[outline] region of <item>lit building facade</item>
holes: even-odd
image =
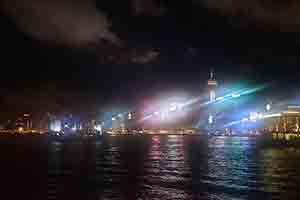
[[[210,78],[207,83],[209,92],[209,100],[212,101],[216,99],[216,90],[218,86],[218,83],[214,76],[214,73],[212,69],[210,73]]]
[[[120,128],[121,127],[121,123],[120,119],[119,119],[116,117],[112,117],[112,129],[116,130]]]
[[[53,121],[52,119],[49,126],[51,127],[49,127],[50,131],[56,132],[60,132],[62,129],[62,124],[61,120],[55,119]]]
[[[26,113],[24,114],[23,115],[18,117],[15,123],[15,127],[16,129],[29,130],[33,128],[32,116],[29,114]]]
[[[216,99],[216,90],[218,86],[218,83],[214,76],[214,72],[212,68],[210,72],[210,77],[207,83],[209,95],[209,101],[215,101]],[[209,127],[212,128],[214,123],[214,114],[215,116],[213,109],[212,111],[212,107],[210,111],[209,110],[208,121]]]
[[[262,126],[264,128],[271,132],[285,132],[283,133],[290,132],[299,132],[300,130],[300,106],[288,106],[288,109],[284,111],[274,114],[270,114],[271,117],[264,119],[264,122]]]

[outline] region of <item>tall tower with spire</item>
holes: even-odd
[[[210,101],[214,101],[216,98],[216,89],[218,85],[218,83],[216,79],[215,80],[214,71],[211,67],[210,73],[210,77],[207,84],[208,84],[209,96]]]

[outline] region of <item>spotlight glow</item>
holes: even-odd
[[[232,94],[231,97],[234,98],[238,98],[242,95],[238,94]]]
[[[216,100],[219,101],[224,100],[226,98],[224,97],[217,97]]]
[[[258,118],[258,113],[256,112],[250,112],[249,120],[250,119],[252,121],[256,121]]]
[[[271,110],[271,105],[269,104],[266,105],[266,110],[269,111]]]
[[[177,110],[177,103],[171,103],[170,106],[169,111],[172,112]]]
[[[53,121],[50,125],[50,130],[54,132],[60,132],[62,128],[61,129],[61,125],[62,125],[60,120],[57,120]]]
[[[246,122],[250,120],[248,118],[244,118],[243,117],[242,122]]]
[[[128,115],[128,119],[131,120],[132,118],[132,114],[130,112]]]
[[[102,130],[102,126],[101,125],[98,125],[94,126],[94,129],[97,131],[101,132]]]
[[[209,119],[208,120],[209,124],[212,124],[213,122],[213,116],[211,115],[209,115]]]
[[[276,113],[272,114],[264,115],[264,118],[266,118],[279,117],[283,115],[280,113]]]

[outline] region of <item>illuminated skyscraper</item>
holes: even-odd
[[[28,130],[33,128],[32,117],[30,114],[25,113],[23,116],[24,126],[25,124],[24,128],[28,129]]]
[[[212,70],[211,68],[210,75],[210,80],[209,78],[208,83],[209,97],[210,101],[212,101],[216,99],[216,89],[218,85],[218,83],[214,76],[213,68]]]
[[[28,130],[32,129],[33,125],[32,124],[32,119],[31,115],[26,113],[27,114],[23,114],[23,115],[18,117],[15,123],[15,127],[18,128],[22,128]]]
[[[218,84],[218,83],[214,76],[214,72],[212,68],[210,71],[210,77],[207,83],[208,87],[209,95],[209,100],[212,101],[216,100],[216,91]],[[208,119],[208,123],[210,128],[212,128],[214,124],[214,117],[215,113],[213,108],[210,108]]]
[[[118,117],[112,117],[112,129],[116,129],[120,128],[120,124],[118,119],[116,118]]]

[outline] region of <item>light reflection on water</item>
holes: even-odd
[[[109,137],[100,142],[91,141],[87,142],[65,142],[60,143],[54,142],[49,144],[49,175],[51,171],[56,171],[56,176],[47,175],[52,178],[57,179],[57,200],[61,197],[68,197],[74,199],[122,199],[126,200],[143,199],[252,199],[299,199],[300,195],[300,150],[288,148],[261,148],[255,138],[237,137],[216,137],[208,138],[197,136],[122,136],[118,137]]]

